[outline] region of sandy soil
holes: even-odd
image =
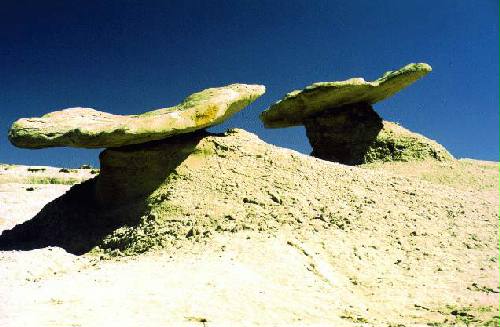
[[[43,166],[27,166],[5,165],[0,164],[0,230],[9,229],[15,225],[32,217],[37,213],[49,202],[65,193],[74,184],[82,181],[94,176],[97,170],[87,169],[66,169]]]
[[[498,163],[462,161],[451,165],[408,164],[390,164],[362,167],[370,175],[378,173],[381,179],[403,175],[430,188],[441,188],[446,193],[474,200],[474,216],[458,216],[454,219],[416,223],[402,212],[399,221],[362,216],[357,229],[326,229],[325,222],[318,219],[317,224],[300,232],[282,228],[273,233],[243,230],[235,233],[223,232],[208,238],[190,239],[174,248],[153,251],[134,257],[105,258],[94,255],[74,256],[59,248],[47,248],[28,251],[0,251],[0,326],[231,326],[235,325],[296,326],[498,326],[498,293],[499,289],[498,252]],[[4,180],[0,185],[0,230],[12,228],[13,224],[28,220],[46,203],[67,191],[68,185],[28,185]],[[469,182],[456,182],[460,176]],[[488,215],[493,209],[497,216]]]

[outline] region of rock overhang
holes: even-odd
[[[395,71],[388,71],[375,81],[368,82],[361,78],[352,78],[344,81],[324,82],[316,82],[302,90],[296,90],[289,93],[282,99],[277,102],[261,113],[260,117],[266,128],[276,128],[289,127],[303,125],[305,119],[331,109],[331,114],[335,114],[332,109],[358,103],[373,104],[391,96],[428,74],[432,70],[431,66],[425,63],[411,63]]]
[[[244,108],[266,92],[264,85],[232,84],[227,86],[207,89],[190,95],[179,104],[173,107],[159,109],[136,115],[117,115],[99,111],[91,108],[73,108],[52,112],[37,118],[23,118],[14,122],[9,132],[9,139],[12,144],[18,147],[35,149],[39,148],[52,147],[105,148],[137,144],[163,139],[174,135],[192,132],[219,124]]]

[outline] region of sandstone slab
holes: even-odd
[[[159,109],[136,115],[117,115],[99,111],[89,108],[73,108],[52,112],[38,118],[23,118],[15,121],[9,132],[9,139],[14,146],[25,148],[38,148],[66,146],[84,148],[100,148],[117,147],[163,139],[178,134],[182,134],[205,128],[221,123],[237,112],[244,108],[265,92],[265,87],[261,85],[232,84],[224,87],[210,88],[191,95],[178,105],[173,107]]]
[[[276,128],[303,125],[305,119],[328,110],[333,114],[335,113],[333,109],[356,103],[362,103],[373,104],[389,97],[413,83],[417,80],[429,73],[432,69],[430,65],[423,63],[409,64],[398,70],[386,72],[383,76],[376,80],[371,82],[367,82],[362,78],[352,78],[344,81],[324,82],[315,83],[302,90],[297,90],[288,94],[281,100],[274,104],[262,113],[260,117],[266,127],[271,128]]]

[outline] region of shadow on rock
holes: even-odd
[[[306,130],[307,136],[313,149],[311,155],[325,160],[343,163],[349,165],[357,165],[365,162],[365,157],[369,150],[374,143],[383,127],[383,122],[381,118],[373,109],[370,104],[360,103],[327,110],[318,115],[306,119],[304,123]]]
[[[209,134],[204,131],[176,136],[164,140],[124,147],[107,149],[100,154],[101,172],[99,176],[74,186],[66,193],[48,204],[32,219],[0,234],[0,250],[29,250],[53,246],[61,247],[70,253],[78,255],[84,254],[102,242],[103,238],[122,226],[133,226],[139,224],[147,208],[146,199],[160,184],[164,183],[175,170],[195,149],[200,140]]]

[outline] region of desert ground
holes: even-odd
[[[144,251],[94,251],[76,255],[54,246],[26,250],[6,249],[0,252],[0,326],[498,326],[499,285],[498,254],[498,163],[464,159],[448,162],[429,161],[376,163],[353,167],[322,161],[290,150],[265,147],[258,143],[251,153],[258,153],[261,146],[277,175],[274,185],[284,184],[291,171],[304,170],[304,177],[315,168],[324,179],[302,177],[296,189],[283,188],[267,202],[259,198],[243,201],[242,205],[256,207],[252,220],[244,221],[241,228],[221,228],[178,236],[166,246],[157,246]],[[99,170],[0,165],[0,232],[32,219],[48,203],[61,196],[77,183],[98,176]],[[212,216],[217,216],[218,198],[203,202],[196,195],[196,185],[190,190],[197,172],[206,173],[198,160],[187,160],[183,176],[190,174],[191,179],[181,179],[179,186],[185,193],[168,201],[184,201],[203,208]],[[261,173],[262,156],[256,155],[250,165],[235,160],[232,170],[241,177],[245,172],[242,167],[252,166],[255,174]],[[276,218],[276,223],[263,223],[270,211],[280,214],[283,206],[290,206],[290,222]],[[231,208],[230,202],[221,204],[222,210],[234,212],[226,224],[238,222],[238,208]],[[340,204],[324,212],[315,209],[324,201]],[[236,185],[232,192],[242,188],[261,187],[257,178],[245,185]],[[242,142],[237,156],[249,156]],[[219,155],[219,160],[227,163],[232,154]],[[314,195],[309,198],[298,191]]]

